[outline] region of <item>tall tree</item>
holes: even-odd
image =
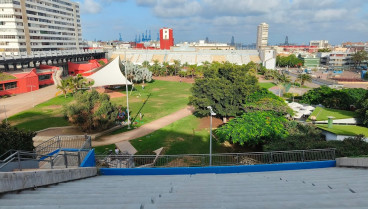
[[[203,116],[208,115],[208,111],[207,106],[212,106],[215,112],[226,121],[226,118],[230,116],[236,116],[242,112],[242,107],[250,97],[251,94],[260,89],[260,88],[257,84],[258,82],[256,77],[248,74],[248,72],[244,66],[238,66],[227,63],[224,64],[214,63],[209,69],[205,70],[203,78],[197,78],[191,90],[193,95],[190,98],[190,102],[195,107],[198,114]]]
[[[305,82],[309,82],[312,81],[312,77],[310,75],[306,74],[299,74],[297,78],[301,83],[301,86],[303,86]]]
[[[368,60],[368,52],[366,51],[358,51],[352,56],[352,60],[354,61],[356,67],[361,65],[361,63]]]

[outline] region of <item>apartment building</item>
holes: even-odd
[[[76,50],[80,49],[82,41],[82,36],[79,4],[68,0],[0,0],[0,55],[17,55],[21,53],[30,55],[32,52],[41,51],[70,50]]]
[[[269,25],[265,23],[261,23],[257,28],[257,40],[256,47],[258,50],[267,47],[268,43],[268,37],[269,29]]]

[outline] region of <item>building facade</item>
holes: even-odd
[[[260,23],[262,24],[258,25],[257,32],[257,40],[256,47],[258,50],[268,46],[268,39],[269,25],[265,23]]]
[[[310,47],[311,46],[314,46],[320,49],[323,48],[329,48],[330,46],[328,40],[313,40],[309,42]]]
[[[174,46],[174,45],[173,28],[161,28],[160,31],[160,49],[165,50],[163,49],[169,50],[170,48],[170,47]]]
[[[27,53],[29,55],[36,51],[74,50],[79,50],[82,42],[82,36],[79,4],[68,0],[0,0],[0,54],[11,55],[15,55]]]

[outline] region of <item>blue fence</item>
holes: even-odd
[[[111,168],[100,168],[100,175],[182,175],[195,174],[214,173],[218,174],[231,173],[261,172],[274,171],[293,170],[310,169],[336,167],[336,161],[334,160],[329,161],[308,162],[296,163],[267,164],[257,165],[233,166],[224,166],[202,167],[190,167],[168,168]]]

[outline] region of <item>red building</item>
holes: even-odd
[[[108,60],[104,58],[102,59],[96,59],[90,60],[87,62],[82,63],[78,63],[68,62],[68,71],[69,75],[73,75],[74,76],[80,74],[83,76],[88,76],[94,73],[94,71],[98,68],[102,66],[102,63],[100,63],[101,61],[105,64],[109,63],[108,62]]]
[[[160,31],[160,49],[164,50],[165,49],[170,50],[170,47],[173,46],[174,46],[173,29],[169,28],[161,28]]]
[[[317,46],[301,45],[289,45],[285,46],[279,46],[282,47],[285,52],[292,52],[303,51],[307,52],[312,53],[318,52],[318,48]]]
[[[4,74],[3,78],[6,77],[6,79],[0,81],[0,96],[25,93],[36,90],[38,90],[40,86],[49,85],[54,84],[54,80],[53,76],[60,67],[45,65],[40,65],[38,70],[34,68],[30,69],[26,69],[19,71],[8,73],[2,73]]]
[[[23,72],[15,72],[11,74],[7,73],[3,73],[9,75],[9,77],[13,77],[13,79],[10,79],[12,78],[6,80],[0,81],[0,96],[24,93],[32,91],[37,90],[39,89],[39,85],[38,76],[36,72],[36,69],[32,69],[27,72],[21,71]]]

